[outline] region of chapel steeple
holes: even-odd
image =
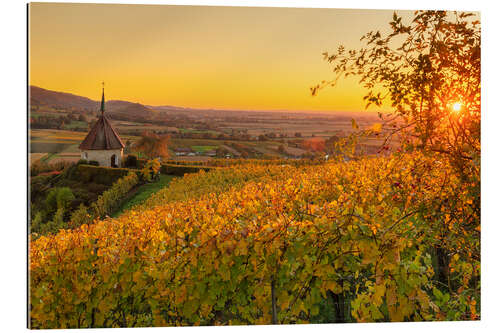
[[[96,122],[78,148],[82,151],[82,159],[89,160],[93,160],[98,162],[100,166],[107,166],[116,167],[120,166],[123,158],[123,150],[125,146],[117,132],[109,120],[104,113],[105,109],[104,82],[103,83],[101,104],[100,109],[101,113]]]
[[[105,110],[105,104],[104,87],[104,82],[102,82],[102,95],[100,111],[101,111],[101,115],[103,115]]]

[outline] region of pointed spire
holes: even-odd
[[[102,94],[101,107],[100,109],[102,116],[105,110],[104,103],[105,105],[104,89],[104,82],[102,82]]]

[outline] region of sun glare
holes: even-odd
[[[457,102],[452,105],[452,110],[456,112],[460,111],[462,106],[463,105],[459,102]]]

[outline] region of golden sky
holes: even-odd
[[[342,80],[337,87],[324,90],[316,98],[310,95],[309,87],[323,80],[332,78],[328,64],[322,60],[322,51],[335,51],[339,44],[357,48],[362,47],[359,38],[370,30],[387,30],[393,11],[321,9],[144,5],[127,5],[31,3],[30,8],[30,84],[53,90],[68,92],[99,100],[102,80],[106,82],[106,99],[120,99],[151,105],[170,105],[199,108],[258,110],[327,110],[350,111],[365,109],[362,99],[364,91],[354,79]],[[410,15],[410,11],[397,11],[401,14]]]

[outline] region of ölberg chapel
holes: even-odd
[[[125,146],[118,134],[111,124],[105,113],[105,106],[104,87],[103,87],[100,111],[102,111],[97,121],[80,145],[79,148],[81,152],[81,158],[88,161],[97,161],[99,166],[114,167],[120,167],[123,157],[123,151]]]

